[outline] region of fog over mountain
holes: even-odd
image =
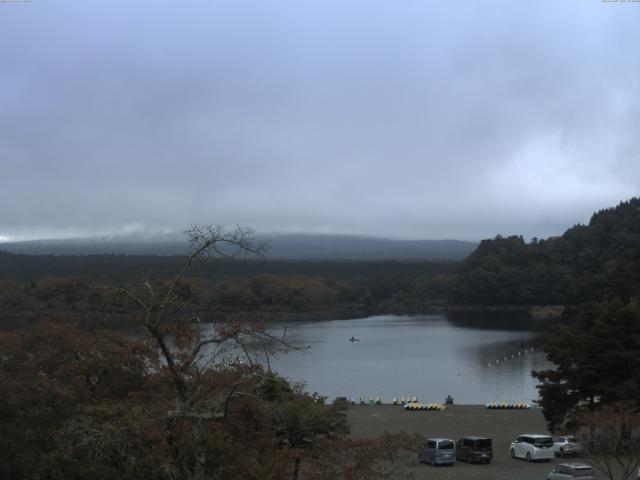
[[[473,242],[450,240],[424,240],[416,241],[378,238],[374,237],[341,235],[262,235],[257,237],[257,241],[267,243],[265,258],[276,260],[417,260],[454,261],[466,258],[478,245]],[[158,238],[153,241],[134,237],[114,239],[85,239],[47,240],[23,242],[9,242],[0,245],[0,249],[13,253],[37,255],[80,255],[125,254],[180,255],[185,254],[187,246],[184,240],[180,241],[174,235],[168,235],[163,238]]]

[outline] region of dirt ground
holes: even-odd
[[[559,459],[549,462],[537,462],[531,463],[509,457],[509,443],[519,435],[527,433],[547,433],[545,421],[540,410],[488,410],[483,406],[455,405],[444,411],[406,411],[400,406],[383,405],[377,406],[349,406],[348,417],[353,437],[376,437],[386,432],[391,433],[403,432],[420,434],[424,437],[446,437],[456,441],[467,434],[492,437],[494,454],[492,464],[470,465],[464,462],[457,462],[453,467],[445,466],[432,466],[418,463],[416,451],[415,461],[409,460],[407,470],[418,479],[450,480],[457,479],[490,480],[544,480],[555,465],[561,463]]]

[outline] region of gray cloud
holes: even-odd
[[[0,4],[0,238],[79,235],[179,229],[193,222],[242,223],[266,231],[299,231],[363,233],[394,237],[475,239],[510,233],[541,236],[556,234],[578,221],[587,221],[592,211],[637,194],[640,183],[640,59],[638,55],[640,4],[617,4],[588,1],[515,2],[496,0],[461,2],[315,1],[45,2],[34,0],[27,4]]]

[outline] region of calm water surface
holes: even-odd
[[[550,367],[542,351],[542,338],[540,333],[522,329],[510,330],[503,327],[492,327],[484,323],[481,328],[471,328],[449,320],[444,315],[402,316],[387,315],[351,320],[301,322],[285,324],[289,340],[296,345],[310,345],[307,352],[293,352],[280,356],[272,362],[272,368],[293,381],[305,381],[309,392],[317,392],[330,398],[338,396],[357,397],[381,396],[385,402],[390,402],[393,397],[416,396],[423,402],[442,402],[449,393],[457,403],[486,403],[492,401],[530,401],[538,397],[531,371]],[[352,336],[361,340],[356,342],[348,341]]]

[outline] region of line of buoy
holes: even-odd
[[[419,411],[442,411],[446,409],[446,405],[439,403],[428,403],[430,404],[415,403],[411,402],[403,406],[405,410]]]
[[[504,362],[515,359],[516,358],[516,354],[513,352],[509,358],[509,355],[504,356],[502,360],[498,359],[494,361],[489,361],[484,368],[489,368],[495,365],[495,366],[499,365],[501,361]],[[517,357],[521,357],[523,354],[526,355],[530,352],[534,352],[534,347],[532,346],[517,352]],[[477,368],[482,369],[484,364],[479,364]],[[471,368],[466,371],[471,372]]]
[[[507,402],[502,402],[498,403],[494,401],[485,405],[487,409],[530,409],[531,407],[530,405],[523,402],[517,402],[513,403]]]

